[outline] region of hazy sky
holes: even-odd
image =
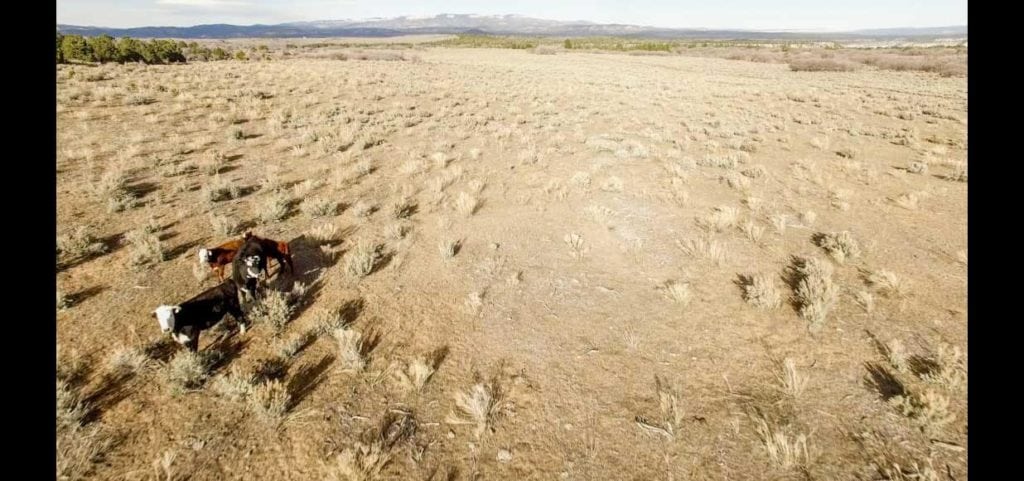
[[[57,0],[57,23],[106,27],[181,26],[215,23],[228,23],[241,25],[278,23],[309,20],[356,19],[376,17],[425,16],[442,13],[511,14],[558,20],[588,20],[603,23],[623,23],[661,27],[828,30],[847,30],[867,28],[967,25],[967,0],[588,0],[444,1],[432,0]]]

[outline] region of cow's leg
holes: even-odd
[[[243,311],[240,306],[229,305],[228,309],[228,313],[231,314],[239,325],[240,333],[244,335],[247,329],[247,320]]]

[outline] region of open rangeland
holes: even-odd
[[[696,57],[419,47],[400,51],[165,66],[62,65],[57,68],[57,210],[58,474],[66,479],[633,480],[734,479],[966,480],[967,87],[965,78],[867,68],[844,72],[793,71],[788,65]],[[197,355],[170,341],[152,315],[157,306],[182,302],[218,282],[196,254],[248,232],[291,243],[295,272],[272,277],[244,335],[230,317],[202,336]]]

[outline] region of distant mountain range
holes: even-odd
[[[477,34],[573,37],[596,36],[624,36],[650,38],[729,39],[823,39],[836,40],[912,38],[916,39],[967,38],[967,26],[874,29],[843,32],[750,31],[742,30],[684,29],[661,28],[621,24],[602,24],[584,21],[558,21],[511,15],[440,14],[432,17],[406,17],[353,20],[335,20],[285,23],[273,25],[248,25],[211,24],[186,27],[158,27],[112,28],[57,24],[57,30],[62,33],[90,36],[105,34],[117,37],[211,39],[235,38],[358,37],[389,37],[414,34]]]

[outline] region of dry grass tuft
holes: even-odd
[[[408,391],[421,391],[425,385],[433,375],[435,371],[435,367],[421,356],[410,361],[401,369],[394,372],[397,382],[402,388]]]
[[[113,375],[117,377],[135,375],[149,364],[150,360],[141,349],[129,347],[120,347],[113,351],[106,361],[108,371]]]
[[[690,286],[688,282],[671,281],[667,281],[664,286],[665,295],[668,299],[678,303],[685,307],[690,303],[691,297]]]
[[[907,372],[909,368],[908,362],[909,358],[905,347],[901,341],[897,339],[893,339],[885,345],[885,353],[890,365],[899,372]]]
[[[317,218],[334,215],[337,211],[338,207],[338,202],[333,200],[315,197],[310,197],[302,201],[300,205],[300,210],[311,218]]]
[[[165,260],[165,256],[162,245],[158,235],[152,233],[148,234],[142,229],[131,231],[125,234],[125,238],[130,247],[130,261],[133,266],[138,266],[148,264],[155,264]]]
[[[358,372],[362,371],[365,367],[367,362],[365,355],[362,333],[349,328],[338,328],[331,333],[338,345],[338,350],[339,356],[343,369]]]
[[[330,468],[327,480],[332,481],[375,481],[381,479],[383,470],[391,461],[392,455],[380,440],[367,444],[358,441],[351,447],[346,449],[337,456],[335,465]]]
[[[458,211],[463,215],[467,217],[474,215],[479,208],[480,202],[477,198],[465,192],[460,192],[456,200],[456,206]]]
[[[677,240],[676,243],[682,250],[685,254],[698,259],[706,259],[711,261],[716,265],[721,266],[725,261],[727,257],[727,250],[724,244],[708,235],[695,238],[691,238],[681,242]]]
[[[215,351],[206,351],[199,353],[183,350],[177,353],[171,360],[165,372],[166,379],[176,391],[185,390],[194,390],[200,388],[208,379],[211,367],[216,363],[219,352]]]
[[[224,215],[221,215],[210,213],[209,218],[211,226],[216,233],[222,236],[231,236],[237,232],[240,226],[239,222]]]
[[[832,283],[833,266],[827,262],[816,258],[808,258],[802,259],[796,258],[794,262],[793,270],[796,283],[795,295],[798,303],[800,316],[811,323],[811,330],[816,331],[821,329],[829,313],[834,306],[838,298],[838,287]]]
[[[359,241],[348,255],[345,267],[346,273],[350,276],[358,278],[364,277],[372,273],[381,257],[379,244],[367,241]]]
[[[967,377],[965,360],[962,352],[959,347],[943,343],[939,347],[934,360],[935,362],[934,368],[923,373],[921,377],[925,380],[945,387],[949,389],[960,390],[966,385]]]
[[[352,207],[352,211],[354,216],[358,218],[365,218],[369,216],[377,210],[376,206],[369,202],[362,200],[358,200]]]
[[[743,299],[749,304],[760,309],[775,309],[781,305],[781,295],[775,286],[772,278],[765,274],[757,274],[749,277],[741,276],[741,286],[743,290]]]
[[[211,203],[238,198],[241,194],[240,188],[233,183],[224,179],[218,173],[210,182],[203,184],[200,191],[202,199],[209,203]]]
[[[462,424],[475,425],[473,433],[475,439],[479,439],[488,429],[492,429],[495,422],[502,415],[503,395],[498,385],[494,381],[477,383],[467,392],[458,392],[455,396],[455,406],[459,412],[451,412],[446,421],[451,424]]]
[[[291,199],[283,193],[277,193],[270,196],[255,204],[256,216],[264,223],[269,223],[278,221],[283,219],[289,214]]]
[[[861,250],[857,242],[848,231],[844,231],[836,233],[820,233],[814,236],[814,240],[817,245],[821,247],[839,264],[843,264],[848,259],[855,259],[861,256]]]
[[[719,232],[735,227],[738,221],[738,209],[730,206],[720,206],[714,208],[710,213],[696,218],[697,225],[706,230],[712,230]]]
[[[883,269],[871,273],[868,278],[868,282],[887,297],[896,298],[901,298],[907,295],[907,286],[900,276],[893,272]]]
[[[58,256],[71,260],[77,259],[88,258],[107,252],[108,247],[93,236],[89,227],[85,226],[79,226],[72,231],[66,234],[57,237],[56,242],[56,249]]]
[[[331,223],[327,223],[311,229],[306,232],[306,235],[311,239],[319,244],[330,244],[340,240],[340,231],[337,226]]]
[[[796,367],[795,361],[791,358],[787,358],[781,363],[779,371],[776,374],[779,389],[784,393],[793,398],[799,398],[806,388],[809,381],[808,377],[799,373]]]
[[[681,397],[678,386],[671,386],[656,374],[655,379],[656,393],[658,397],[661,423],[652,423],[646,418],[642,416],[637,416],[634,421],[641,430],[656,436],[663,436],[670,441],[674,441],[683,425],[685,414],[681,405]]]
[[[904,193],[892,200],[899,206],[909,210],[914,210],[918,209],[919,205],[920,196],[916,193]]]
[[[740,230],[747,236],[747,238],[756,244],[760,243],[760,241],[764,234],[766,227],[759,225],[752,220],[749,220],[740,226]]]
[[[783,469],[790,469],[805,466],[809,463],[809,455],[807,445],[807,437],[803,433],[795,436],[788,435],[777,426],[760,416],[754,416],[753,420],[756,432],[761,440],[773,465]]]
[[[571,233],[565,235],[563,240],[570,247],[570,255],[575,259],[580,260],[584,258],[589,249],[585,247],[583,237],[579,234]]]
[[[260,299],[260,301],[253,307],[251,312],[248,317],[252,320],[253,325],[265,324],[271,327],[275,336],[279,336],[283,331],[290,318],[294,311],[294,308],[289,301],[288,294],[277,291],[270,291]]]
[[[247,400],[253,392],[255,377],[251,375],[243,375],[237,368],[233,366],[230,373],[216,376],[211,382],[210,387],[213,392],[222,397],[233,402],[241,402]]]
[[[291,403],[291,397],[285,385],[279,380],[270,380],[253,386],[251,393],[248,397],[249,405],[253,412],[263,422],[274,425],[281,423],[285,418]]]
[[[456,239],[443,239],[439,242],[438,247],[441,257],[446,260],[453,258],[461,247],[461,241]]]
[[[923,432],[933,435],[940,433],[945,427],[956,419],[955,413],[950,412],[949,407],[950,401],[947,397],[929,389],[923,394],[898,395],[890,398],[888,402],[901,411],[903,415],[915,421]]]

